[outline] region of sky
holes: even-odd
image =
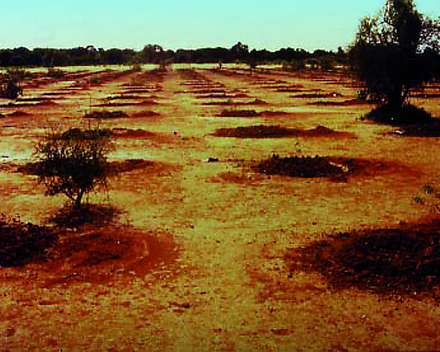
[[[277,50],[284,47],[302,48],[311,51],[318,49],[335,50],[339,47],[345,47],[353,41],[361,18],[374,15],[383,7],[385,0],[227,0],[55,0],[1,0],[0,15],[0,48],[14,48],[22,46],[29,48],[70,48],[82,46],[93,45],[97,48],[128,48],[139,50],[148,44],[158,44],[166,49],[220,47],[230,48],[239,41],[248,45],[250,49],[260,49]],[[439,0],[415,0],[418,11],[432,18],[438,18],[440,14]]]

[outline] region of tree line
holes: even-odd
[[[165,50],[162,46],[155,44],[149,44],[139,51],[131,49],[119,49],[115,48],[109,49],[97,48],[91,46],[66,49],[46,48],[36,48],[31,50],[24,47],[12,49],[0,49],[0,66],[7,67],[40,66],[48,67],[59,66],[92,65],[121,64],[152,63],[157,64],[164,63],[226,63],[243,62],[252,65],[271,63],[284,63],[301,66],[307,64],[312,66],[316,65],[328,67],[332,65],[343,64],[347,62],[347,54],[341,47],[335,52],[320,49],[310,52],[303,49],[283,48],[276,51],[249,49],[248,45],[239,42],[230,48],[218,47],[212,48]]]

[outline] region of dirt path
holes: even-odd
[[[146,107],[134,105],[111,108],[131,114],[141,109],[161,113],[157,118],[126,118],[102,122],[106,127],[145,130],[155,133],[154,137],[118,139],[114,160],[139,158],[156,162],[155,167],[126,172],[110,182],[110,203],[123,210],[121,221],[141,231],[157,231],[159,239],[175,244],[178,255],[175,262],[159,264],[155,269],[116,273],[113,281],[101,284],[77,281],[46,287],[33,268],[1,268],[0,273],[0,347],[5,350],[117,350],[186,351],[403,350],[435,350],[440,344],[438,304],[430,299],[393,300],[356,289],[333,291],[319,274],[296,273],[293,277],[286,268],[283,257],[287,249],[297,247],[336,231],[397,225],[400,221],[416,221],[428,211],[411,203],[425,182],[435,180],[440,172],[438,160],[438,139],[402,138],[381,134],[392,128],[363,122],[359,119],[369,106],[324,106],[310,104],[318,100],[342,101],[354,98],[355,90],[333,82],[275,74],[241,75],[202,70],[186,73],[176,70],[167,73],[162,80],[148,76],[143,85],[158,85],[155,92],[141,94],[147,98],[152,95],[158,104]],[[139,78],[143,74],[132,73],[59,100],[57,106],[26,110],[34,113],[32,118],[2,120],[2,138],[0,145],[7,161],[16,162],[30,158],[32,142],[41,134],[48,119],[62,123],[64,127],[83,123],[83,113],[90,104],[127,89],[121,85]],[[343,183],[325,179],[294,179],[278,176],[256,175],[249,166],[275,153],[289,155],[299,150],[306,155],[330,155],[394,161],[393,167],[375,175],[353,177]],[[41,222],[64,203],[62,198],[44,198],[41,186],[36,186],[32,177],[0,170],[0,213],[19,213],[27,221]],[[215,128],[245,126],[258,124],[282,125],[286,127],[311,128],[321,125],[340,131],[356,133],[357,140],[337,140],[330,138],[239,139],[213,137]],[[231,99],[240,102],[265,101],[265,105],[242,105],[235,108],[292,113],[265,117],[215,117],[229,105],[203,105],[207,102],[228,102],[231,98],[202,98],[201,88],[223,90],[226,95],[245,93],[246,97]],[[295,97],[290,95],[311,92],[322,94],[342,94],[333,98]],[[303,92],[283,92],[276,89],[302,86]],[[436,115],[435,102],[428,101],[426,106]],[[105,195],[99,194],[92,201],[107,201]]]

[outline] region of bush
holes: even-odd
[[[46,195],[55,195],[61,193],[65,194],[74,204],[74,209],[79,209],[84,195],[90,193],[100,186],[106,187],[106,177],[109,172],[109,164],[107,161],[107,156],[113,147],[111,139],[111,131],[107,130],[87,128],[87,129],[72,128],[62,133],[59,133],[52,130],[44,136],[44,140],[35,146],[35,155],[38,159],[36,172],[41,183],[46,184]]]

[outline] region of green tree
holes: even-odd
[[[79,129],[81,128],[72,128],[62,133],[51,130],[45,135],[43,140],[35,145],[35,155],[37,159],[36,173],[39,177],[39,181],[45,185],[47,195],[65,194],[73,203],[74,209],[80,209],[82,200],[84,195],[93,191],[100,186],[107,186],[107,176],[110,170],[107,156],[113,148],[110,131],[97,128]]]
[[[367,94],[382,105],[388,113],[391,113],[397,121],[404,115],[403,110],[411,90],[420,86],[438,76],[438,72],[432,68],[431,62],[434,56],[438,61],[440,30],[439,22],[429,19],[418,12],[412,0],[387,0],[385,7],[376,17],[362,19],[355,41],[350,49],[350,53],[352,66],[360,81],[364,82]]]

